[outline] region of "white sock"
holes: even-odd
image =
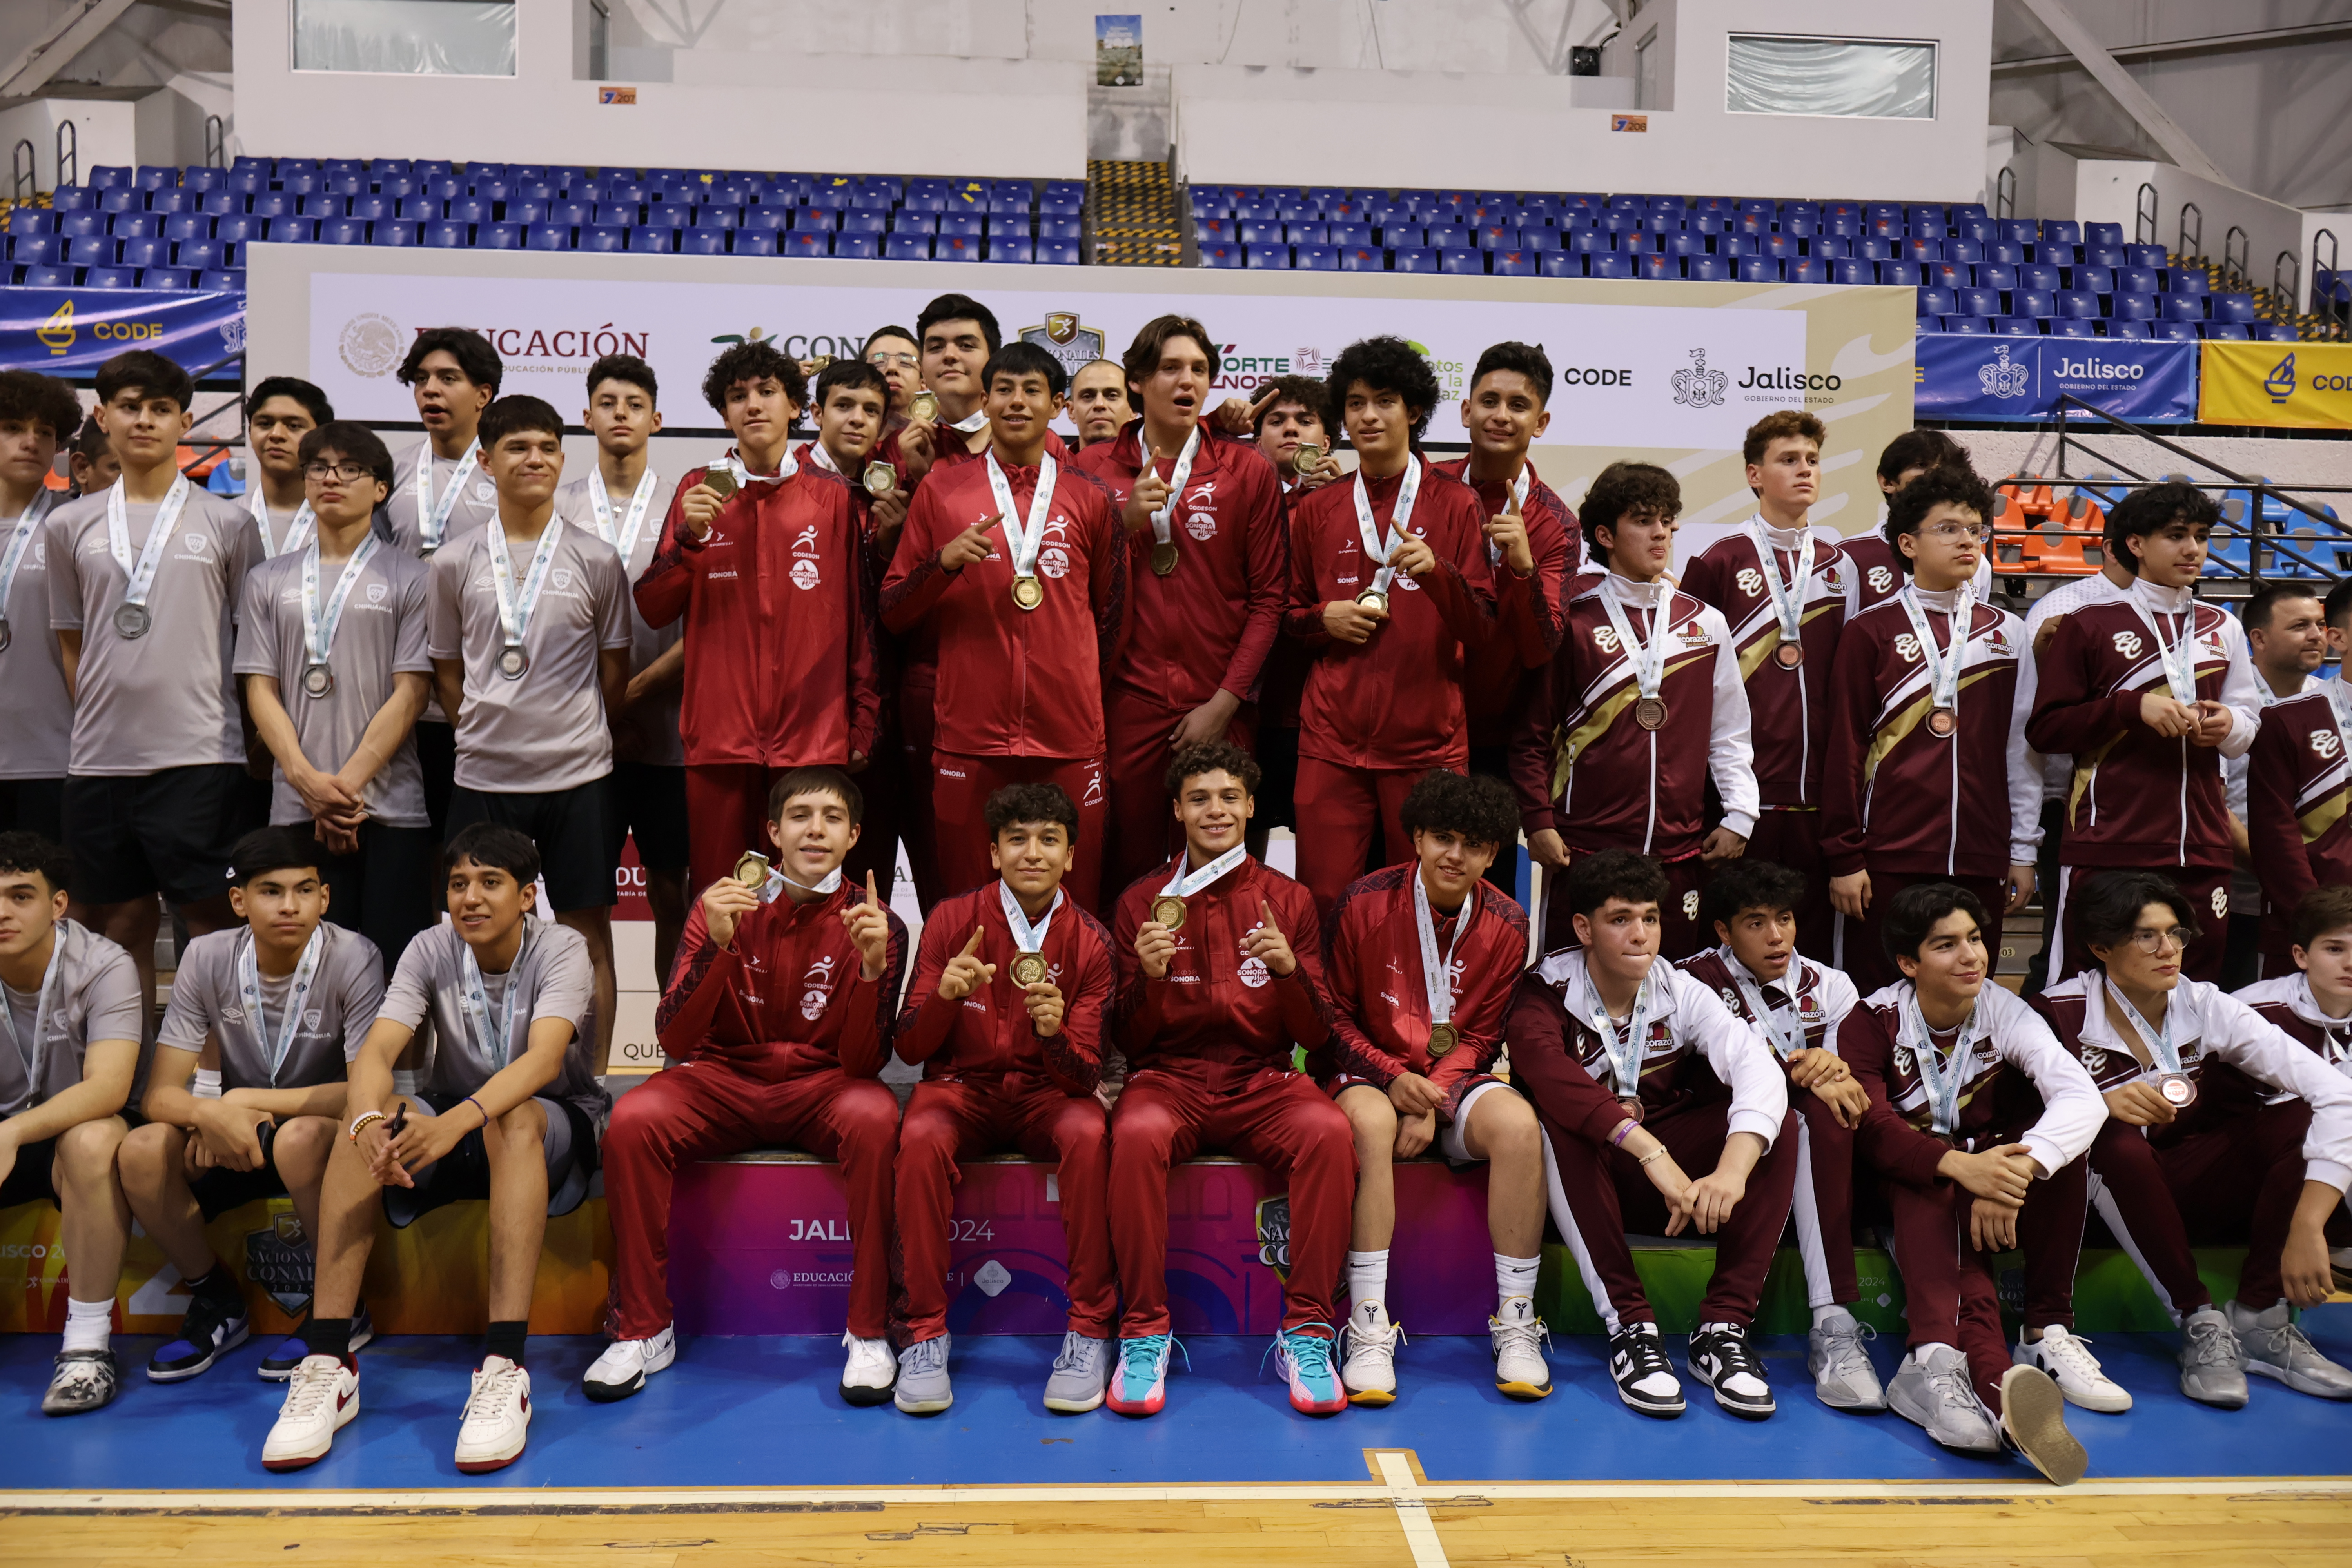
[[[1540,1261],[1539,1258],[1514,1258],[1497,1252],[1493,1255],[1499,1303],[1507,1303],[1514,1296],[1531,1298],[1537,1283]]]
[[[110,1348],[110,1317],[114,1303],[112,1296],[99,1301],[84,1301],[68,1296],[67,1319],[61,1348],[65,1352],[103,1352]]]
[[[1349,1251],[1346,1256],[1346,1277],[1351,1311],[1360,1310],[1369,1303],[1380,1303],[1383,1308],[1390,1254],[1387,1249],[1376,1251]]]
[[[1814,1328],[1823,1327],[1843,1320],[1850,1320],[1851,1316],[1846,1308],[1837,1302],[1811,1308],[1811,1323]]]

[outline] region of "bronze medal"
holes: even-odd
[[[812,373],[821,373],[834,363],[833,356],[823,354],[811,356],[805,363]]]
[[[1325,449],[1321,445],[1314,443],[1302,443],[1295,449],[1292,464],[1295,472],[1302,477],[1311,475],[1319,466],[1325,455]]]
[[[1957,731],[1957,716],[1950,709],[1938,707],[1930,710],[1926,721],[1928,731],[1938,738],[1950,738]]]
[[[1621,1099],[1619,1102],[1623,1114],[1630,1120],[1638,1124],[1643,1120],[1643,1105],[1638,1096]]]
[[[1041,580],[1033,575],[1024,575],[1013,578],[1010,595],[1016,606],[1024,611],[1034,611],[1042,605],[1044,595]]]
[[[1776,659],[1780,668],[1794,670],[1803,663],[1804,652],[1801,643],[1783,641],[1778,645],[1775,655]]]
[[[1185,922],[1187,912],[1186,901],[1182,898],[1171,894],[1163,894],[1155,900],[1151,907],[1151,919],[1171,931],[1181,929]]]
[[[1171,576],[1178,565],[1179,551],[1174,540],[1155,542],[1150,553],[1150,565],[1153,573],[1161,577]]]
[[[895,489],[896,472],[890,464],[877,460],[867,463],[862,477],[863,486],[869,495],[878,499],[891,494]]]
[[[1015,984],[1024,988],[1045,981],[1050,971],[1044,954],[1035,952],[1024,952],[1016,954],[1012,964],[1012,977]]]
[[[2182,1073],[2166,1073],[2160,1077],[2158,1086],[2159,1094],[2177,1110],[2185,1109],[2193,1103],[2198,1096],[2194,1082]]]
[[[722,500],[735,494],[740,486],[731,469],[725,468],[716,468],[706,471],[703,485],[719,494]]]
[[[1375,588],[1367,587],[1357,595],[1355,602],[1360,606],[1384,614],[1388,613],[1390,606],[1388,595]]]
[[[1436,1022],[1432,1025],[1428,1046],[1429,1054],[1433,1059],[1442,1058],[1452,1052],[1461,1043],[1458,1028],[1449,1022]]]
[[[908,411],[910,418],[918,422],[935,423],[939,415],[939,406],[936,395],[926,389],[914,395],[909,403]]]
[[[1661,697],[1641,697],[1633,705],[1633,712],[1636,723],[1646,731],[1654,731],[1662,728],[1668,716],[1668,707]]]
[[[758,852],[746,852],[735,865],[733,875],[735,879],[748,887],[758,890],[765,886],[770,868],[769,858]]]

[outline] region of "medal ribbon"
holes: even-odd
[[[119,479],[108,492],[107,519],[110,550],[128,578],[124,603],[145,606],[165,547],[193,490],[185,475],[179,475],[158,509],[150,531],[134,565],[129,543],[125,482]]]
[[[1174,463],[1169,479],[1169,495],[1163,506],[1150,513],[1150,521],[1156,543],[1169,543],[1172,538],[1172,515],[1189,481],[1202,441],[1201,426],[1196,421]],[[1147,453],[1147,471],[1155,462]]]
[[[478,962],[471,945],[464,945],[460,957],[461,1001],[472,1030],[502,1069],[511,1059],[511,1022],[522,969],[529,950],[530,926],[526,921],[524,937],[509,971],[503,1005],[495,1016],[491,1011]]]
[[[2166,1006],[2163,1026],[2159,1028],[2151,1026],[2127,998],[2120,987],[2104,982],[2102,989],[2114,999],[2147,1047],[2155,1067],[2161,1077],[2185,1076],[2179,1047],[2173,1037],[2172,1027],[2178,1009],[2170,1005]]]
[[[1423,964],[1424,987],[1433,1025],[1450,1023],[1453,1009],[1452,959],[1475,913],[1475,889],[1465,896],[1451,942],[1442,958],[1436,946],[1434,913],[1423,879],[1416,868],[1412,875],[1415,920]]]
[[[299,549],[310,537],[315,526],[314,513],[307,499],[299,506],[290,522],[282,546],[273,542],[266,495],[257,482],[252,489],[249,509],[258,529],[266,558]]]
[[[1791,1002],[1785,1013],[1769,1005],[1756,977],[1734,956],[1727,943],[1717,951],[1756,1023],[1764,1031],[1777,1058],[1784,1062],[1805,1047],[1802,1021],[1797,1007],[1795,986],[1788,982],[1781,983]],[[1790,981],[1798,981],[1801,960],[1792,959]]]
[[[2166,633],[2150,611],[2135,596],[2127,596],[2136,613],[2147,627],[2158,650],[2171,695],[2180,703],[2193,705],[2198,700],[2196,687],[2196,639],[2193,605],[2183,616],[2182,634],[2177,643],[2168,642]]]
[[[985,455],[986,472],[1010,549],[1014,577],[1034,577],[1042,544],[1043,531],[1051,511],[1058,468],[1050,451],[1041,455],[1035,489],[1024,523],[1014,500],[1011,485],[992,447]]]
[[[1898,1044],[1909,1046],[1931,1113],[1931,1125],[1937,1135],[1950,1137],[1957,1125],[1961,1090],[1965,1087],[1966,1064],[1978,1037],[1981,1006],[1976,1005],[1963,1023],[1948,1060],[1939,1056],[1918,1005],[1915,991],[1905,995],[1898,1027]]]
[[[5,620],[6,604],[16,575],[58,492],[44,488],[32,504],[11,526],[5,548],[0,548],[0,620]]]
[[[773,474],[762,475],[751,473],[740,458],[739,451],[730,449],[722,460],[723,464],[735,478],[740,488],[746,488],[752,483],[778,484],[795,476],[798,468],[798,461],[787,448],[781,459],[778,469]]]
[[[1745,531],[1759,554],[1763,577],[1780,626],[1781,641],[1794,643],[1801,639],[1803,600],[1812,574],[1816,554],[1817,539],[1807,526],[1801,543],[1794,552],[1796,567],[1794,585],[1784,584],[1780,574],[1780,552],[1769,538],[1760,516],[1752,516],[1745,525]]]
[[[1513,510],[1524,517],[1526,499],[1530,488],[1531,467],[1523,460],[1519,472],[1509,486]],[[1491,569],[1500,567],[1504,552],[1500,545],[1489,541],[1487,546]]]
[[[321,560],[319,543],[315,536],[310,542],[303,559],[300,582],[306,660],[310,665],[326,665],[333,638],[349,597],[381,540],[372,531],[346,561],[338,580],[322,610],[320,599]]]
[[[999,887],[1001,906],[1019,951],[1042,952],[1054,916],[1066,901],[1066,895],[1057,887],[1054,900],[1043,916],[1033,927],[1029,922],[1017,899],[1008,885],[1000,879]]]
[[[1248,856],[1245,843],[1225,852],[1196,870],[1184,871],[1181,859],[1177,871],[1160,890],[1162,896],[1171,895],[1186,898],[1215,882],[1239,865]]]
[[[1909,619],[1930,676],[1931,706],[1957,712],[1960,677],[1975,605],[1974,584],[1964,584],[1957,590],[1954,608],[1950,616],[1946,646],[1939,649],[1917,595],[1916,583],[1906,583],[1898,596]]]
[[[239,943],[236,960],[236,974],[240,997],[254,1033],[264,1047],[271,1086],[276,1087],[278,1073],[291,1050],[303,1014],[305,1002],[314,984],[323,954],[323,926],[315,929],[308,941],[290,980],[284,1016],[274,1037],[267,1026],[255,939],[248,930]]]
[[[1651,968],[1643,976],[1622,1033],[1602,1002],[1587,969],[1584,977],[1591,1018],[1608,1058],[1615,1093],[1620,1100],[1639,1098],[1642,1068],[1657,991],[1656,971],[1663,959],[1654,959]]]
[[[1353,497],[1362,550],[1368,562],[1378,565],[1370,590],[1386,595],[1396,574],[1387,561],[1410,530],[1410,521],[1422,477],[1422,463],[1418,456],[1409,452],[1392,510],[1391,524],[1385,539],[1381,536],[1370,501],[1368,485],[1360,468],[1353,482]]]
[[[1660,691],[1667,646],[1665,621],[1666,604],[1653,611],[1652,640],[1646,645],[1633,634],[1630,621],[1610,582],[1604,582],[1600,596],[1635,678],[1640,697],[1654,700]]]
[[[414,480],[422,553],[428,556],[436,552],[444,541],[448,519],[480,459],[480,447],[477,439],[459,461],[449,484],[436,503],[434,497],[432,480],[435,458],[428,446],[423,454]]]
[[[615,533],[611,500],[599,468],[590,470],[588,490],[600,539],[616,548],[625,570],[640,534],[658,482],[655,471],[649,464],[631,500],[625,520]]]
[[[977,409],[961,420],[950,423],[950,427],[967,435],[977,432],[988,425],[988,416],[983,409]]]
[[[46,1099],[43,1087],[48,1033],[48,1016],[61,971],[61,961],[67,934],[62,928],[53,927],[51,955],[45,969],[37,1002],[33,1042],[29,1052],[16,1031],[14,1008],[0,996],[0,1028],[4,1028],[26,1066],[28,1086],[28,1105],[38,1105]]]
[[[829,896],[842,886],[844,878],[840,868],[836,867],[816,884],[803,883],[786,876],[772,865],[758,896],[762,905],[772,903],[782,894],[787,884],[821,896]]]
[[[506,647],[521,647],[564,526],[560,516],[551,515],[538,543],[520,591],[514,586],[511,556],[503,524],[496,521],[486,530],[492,577]]]

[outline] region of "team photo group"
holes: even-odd
[[[1692,1382],[1735,1416],[1769,1418],[1778,1397],[1752,1326],[1784,1236],[1802,1258],[1811,1397],[2072,1483],[2088,1463],[2066,1415],[2132,1405],[2073,1326],[2077,1263],[2094,1209],[2179,1325],[2179,1396],[2220,1408],[2352,1390],[2297,1325],[2352,1248],[2352,686],[2323,675],[2352,640],[2352,586],[2269,585],[2231,613],[2195,596],[2218,505],[2182,481],[2136,489],[2105,516],[2105,564],[2011,612],[1995,594],[1995,495],[1950,435],[1913,429],[1875,456],[1884,521],[1844,538],[1808,519],[1823,478],[1822,422],[1784,408],[1746,433],[1752,516],[1678,554],[1679,482],[1665,467],[1620,460],[1563,496],[1531,464],[1556,377],[1542,346],[1496,342],[1465,382],[1465,456],[1423,451],[1441,384],[1413,344],[1371,335],[1306,376],[1222,398],[1217,339],[1178,314],[1077,372],[954,293],[831,362],[797,362],[759,339],[719,352],[698,392],[732,440],[685,472],[655,471],[664,391],[642,359],[598,360],[571,409],[501,392],[499,355],[471,330],[422,331],[400,367],[425,437],[399,454],[299,378],[252,384],[245,493],[222,496],[180,471],[196,389],[170,358],[127,351],[99,370],[92,416],[69,384],[23,370],[0,374],[0,1202],[57,1201],[71,1288],[46,1412],[99,1412],[131,1377],[109,1334],[134,1226],[189,1284],[186,1320],[145,1367],[157,1384],[199,1377],[253,1332],[243,1281],[205,1224],[258,1196],[289,1197],[315,1268],[308,1315],[259,1363],[286,1391],[274,1426],[220,1434],[278,1471],[315,1463],[362,1407],[362,1282],[380,1225],[488,1200],[488,1331],[457,1426],[456,1467],[495,1471],[522,1455],[532,1408],[527,1324],[546,1226],[601,1188],[614,1235],[610,1341],[582,1380],[586,1400],[625,1402],[682,1357],[667,1281],[672,1191],[682,1165],[781,1145],[838,1163],[853,1256],[839,1397],[923,1417],[953,1405],[949,1238],[961,1165],[1007,1152],[1053,1165],[1066,1251],[1067,1331],[1038,1396],[1047,1411],[1149,1417],[1184,1394],[1167,1287],[1171,1167],[1214,1152],[1262,1164],[1290,1208],[1275,1371],[1303,1414],[1391,1405],[1414,1364],[1386,1290],[1423,1239],[1396,1222],[1399,1161],[1486,1166],[1494,1386],[1524,1402],[1554,1390],[1537,1276],[1548,1236],[1561,1244],[1608,1335],[1600,1360],[1631,1413],[1677,1417]],[[615,1016],[614,877],[632,839],[653,919],[661,1071],[605,1080]],[[1663,1337],[1635,1254],[1656,1236],[1711,1243],[1714,1268],[1685,1352]],[[1891,1236],[1908,1343],[1874,1360],[1856,1278],[1856,1232]],[[2027,974],[1995,979],[2005,924],[2033,906],[2044,934]],[[159,1020],[154,954],[163,904],[186,931]],[[2215,1300],[2194,1249],[2243,1247],[2235,1296]],[[2022,1331],[2004,1328],[1999,1258],[2022,1255]],[[595,458],[566,470],[564,434],[585,426]]]

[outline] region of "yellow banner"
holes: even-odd
[[[2205,423],[2233,425],[2352,429],[2352,344],[2312,342],[2293,343],[2209,342],[2202,345],[2199,418]]]

